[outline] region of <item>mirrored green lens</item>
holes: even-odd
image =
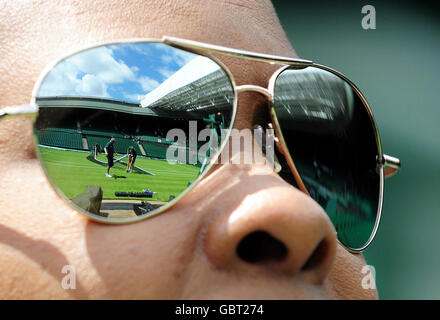
[[[378,146],[376,140],[376,133],[367,109],[360,98],[348,83],[339,77],[327,71],[312,66],[302,69],[289,69],[282,72],[275,82],[273,106],[286,144],[301,177],[310,195],[324,208],[334,225],[341,243],[353,250],[359,250],[365,246],[374,232],[379,207],[381,176],[377,168]]]
[[[75,54],[59,62],[44,78],[38,91],[37,102],[40,111],[34,129],[41,161],[46,172],[58,192],[93,218],[110,222],[127,222],[150,216],[165,208],[188,189],[206,172],[228,132],[233,115],[234,93],[229,77],[221,67],[211,59],[160,43],[130,43],[97,47]]]

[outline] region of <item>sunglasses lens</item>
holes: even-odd
[[[56,64],[42,80],[36,100],[39,107],[39,114],[34,127],[34,131],[42,164],[55,189],[65,198],[92,218],[110,222],[128,222],[161,212],[175,202],[198,181],[213,163],[223,142],[228,135],[232,120],[235,95],[229,76],[217,63],[206,57],[188,52],[160,43],[131,43],[96,47],[68,57]]]
[[[360,98],[350,85],[341,78],[327,71],[313,67],[302,69],[287,69],[280,74],[275,83],[273,107],[286,145],[298,172],[310,195],[324,208],[335,227],[340,242],[351,250],[360,250],[368,243],[375,230],[381,189],[381,175],[377,168],[378,148],[375,129],[367,109]]]

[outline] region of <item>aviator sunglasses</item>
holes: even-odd
[[[339,72],[311,61],[252,52],[164,36],[161,40],[141,39],[108,42],[83,49],[60,59],[46,68],[35,85],[30,105],[7,107],[0,110],[0,118],[17,115],[34,115],[34,137],[40,162],[54,189],[75,208],[95,221],[117,224],[139,221],[162,213],[184,197],[213,167],[231,135],[237,109],[238,92],[257,91],[268,98],[270,122],[265,130],[271,129],[274,134],[277,173],[284,179],[314,199],[325,211],[335,227],[339,242],[350,252],[361,252],[371,243],[379,224],[383,200],[384,178],[394,175],[400,167],[400,160],[383,154],[376,124],[366,99],[353,83]],[[271,77],[267,88],[254,85],[236,85],[231,72],[213,54],[219,54],[276,64],[281,66]],[[176,140],[169,132],[180,133],[185,138]],[[204,141],[193,140],[203,131],[205,136]],[[170,162],[170,154],[179,156]]]

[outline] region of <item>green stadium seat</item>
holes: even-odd
[[[116,152],[122,154],[126,154],[129,147],[132,146],[134,147],[138,155],[141,155],[141,151],[139,148],[138,144],[132,140],[123,138],[121,137],[116,137],[114,136],[116,135],[112,135],[110,136],[88,136],[86,137],[88,142],[89,147],[92,148],[94,145],[99,144],[102,150],[108,142],[112,136],[116,138],[115,139],[115,148],[114,148]]]
[[[72,129],[51,128],[48,130],[36,130],[36,134],[38,139],[39,144],[44,145],[63,148],[76,149],[83,150],[82,136]]]

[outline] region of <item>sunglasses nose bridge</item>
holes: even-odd
[[[260,93],[267,97],[270,101],[272,99],[272,95],[270,91],[266,88],[260,86],[254,85],[239,85],[241,86],[237,86],[236,89],[237,94],[248,91],[252,91]]]

